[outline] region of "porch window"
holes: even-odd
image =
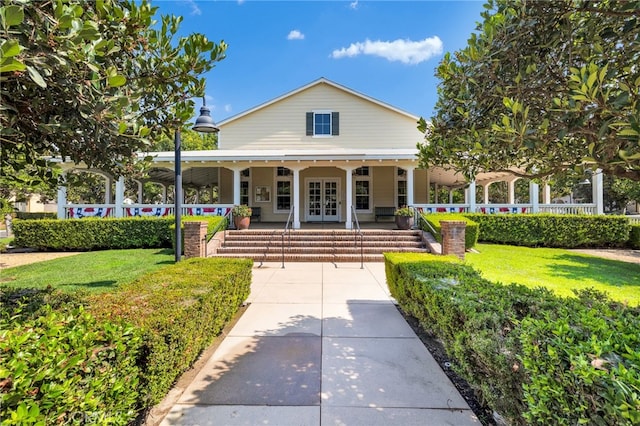
[[[370,180],[355,180],[355,204],[356,210],[370,210]]]
[[[249,191],[250,181],[249,183],[250,177],[250,169],[248,168],[241,171],[240,174],[241,179],[240,184],[240,204],[249,205]]]
[[[329,111],[315,111],[306,113],[306,136],[322,137],[339,136],[339,112]]]
[[[290,211],[292,204],[292,200],[291,196],[292,192],[292,177],[293,175],[292,170],[285,167],[277,167],[275,171],[276,202],[275,209],[275,213],[287,213]]]
[[[407,171],[401,168],[397,168],[396,193],[397,203],[397,207],[407,206],[407,182],[406,180],[407,176]]]

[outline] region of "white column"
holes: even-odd
[[[515,184],[517,180],[518,179],[514,179],[507,182],[508,184],[508,201],[507,199],[508,204],[515,204]]]
[[[408,167],[403,167],[406,171],[407,181],[407,206],[412,206],[414,203],[414,173],[415,167],[410,166]]]
[[[467,197],[466,204],[468,204],[469,213],[475,213],[476,211],[476,182],[477,181],[473,180],[469,183],[469,185],[467,189]]]
[[[427,204],[429,204],[431,199],[431,188],[430,173],[428,169],[427,168],[426,175],[426,198]]]
[[[530,181],[529,189],[530,193],[530,201],[532,205],[532,212],[534,213],[538,213],[539,211],[539,185],[533,181]]]
[[[105,183],[105,204],[111,204],[112,200],[112,187],[113,179],[110,177],[105,175],[106,182]]]
[[[550,204],[551,202],[551,188],[549,184],[545,184],[543,187],[543,198],[542,203],[545,204]]]
[[[353,195],[353,178],[352,174],[355,167],[339,167],[346,171],[345,180],[345,204],[346,208],[345,229],[352,229],[352,223],[353,219],[352,215]]]
[[[438,198],[439,191],[439,187],[438,183],[435,183],[434,186],[435,195],[434,198],[434,203],[437,204],[439,203],[439,196]]]
[[[241,187],[240,185],[241,179],[241,169],[239,168],[234,168],[233,171],[233,204],[235,205],[239,205],[240,203],[241,195],[240,191]]]
[[[138,184],[137,198],[137,202],[138,204],[142,204],[143,202],[143,183],[142,181],[136,180],[137,186]]]
[[[485,204],[489,204],[489,187],[491,183],[489,182],[490,183],[486,183],[483,187],[483,203]]]
[[[125,186],[125,181],[123,176],[120,176],[116,182],[115,191],[115,217],[119,218],[124,216],[123,211],[123,205]]]
[[[293,172],[293,189],[292,187],[293,195],[293,206],[294,210],[293,219],[293,228],[298,230],[301,226],[300,217],[301,208],[300,197],[300,168],[290,168]]]
[[[455,191],[451,188],[450,187],[448,192],[449,196],[449,201],[448,199],[449,204],[453,204],[453,191]]]
[[[160,184],[162,188],[162,203],[165,204],[167,203],[167,185],[163,184]]]
[[[596,208],[596,214],[600,215],[604,214],[603,189],[603,175],[601,169],[597,169],[592,177],[592,192],[593,202]]]
[[[60,185],[57,192],[57,219],[65,219],[66,217],[65,205],[67,204],[67,197],[66,176],[64,172],[60,178]]]

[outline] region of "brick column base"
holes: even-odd
[[[184,222],[184,252],[185,258],[202,257],[207,257],[206,244],[207,222],[201,221],[192,221],[190,222]]]
[[[463,260],[465,256],[465,235],[466,221],[440,221],[442,237],[442,254],[444,255],[453,254]]]

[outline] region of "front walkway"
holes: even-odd
[[[433,358],[395,307],[386,287],[384,263],[370,263],[360,270],[360,264],[339,264],[337,269],[332,263],[289,263],[284,270],[277,264],[270,263],[253,269],[251,304],[165,418],[162,425],[368,425],[480,425],[479,421]]]

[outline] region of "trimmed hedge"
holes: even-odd
[[[584,247],[617,247],[624,246],[628,240],[631,227],[625,216],[529,214],[489,214],[466,213],[463,215],[479,224],[479,241],[503,244],[537,247],[571,248]]]
[[[56,219],[58,214],[51,212],[16,212],[16,218],[22,220],[31,220],[52,219]]]
[[[189,368],[199,355],[222,330],[248,296],[250,291],[252,260],[241,259],[194,258],[167,267],[148,275],[128,285],[124,285],[115,293],[93,295],[88,298],[90,312],[102,320],[113,321],[123,319],[141,329],[144,343],[143,357],[139,362],[143,367],[141,381],[143,407],[148,407],[158,402],[164,397],[178,377]]]
[[[629,239],[629,245],[634,249],[640,249],[640,224],[632,224]]]
[[[479,235],[479,225],[471,219],[460,214],[450,213],[431,213],[427,214],[423,213],[422,216],[425,220],[429,222],[436,232],[434,236],[439,243],[442,243],[441,227],[440,222],[444,220],[451,220],[464,221],[466,222],[465,233],[465,249],[469,249],[473,247],[477,244]],[[431,232],[428,228],[423,231]]]
[[[476,391],[481,400],[512,424],[580,424],[631,425],[640,423],[640,308],[630,308],[610,301],[603,294],[593,291],[580,292],[577,299],[561,298],[542,288],[533,290],[514,284],[503,286],[484,279],[474,269],[455,258],[418,254],[386,253],[385,257],[387,278],[391,292],[405,311],[417,318],[422,326],[442,340],[449,354],[454,360],[454,368]]]
[[[108,249],[143,248],[172,248],[175,234],[175,219],[171,217],[154,218],[140,217],[132,218],[93,218],[58,220],[14,220],[15,245],[19,247],[29,247],[41,250],[76,250],[80,251]],[[182,221],[207,221],[209,233],[225,218],[217,216],[183,216]]]
[[[163,398],[177,379],[223,329],[249,295],[252,261],[244,259],[227,259],[199,258],[181,262],[144,276],[132,283],[121,287],[116,292],[97,295],[64,293],[54,289],[0,289],[0,402],[3,424],[131,424],[140,414]]]
[[[0,406],[2,410],[2,424],[101,424],[126,425],[136,418],[140,390],[139,383],[140,369],[136,362],[142,347],[142,340],[138,330],[128,325],[114,322],[99,322],[81,307],[66,305],[61,310],[54,310],[47,305],[39,308],[37,316],[17,308],[10,317],[4,312],[0,319],[0,351],[2,358],[0,369]]]

